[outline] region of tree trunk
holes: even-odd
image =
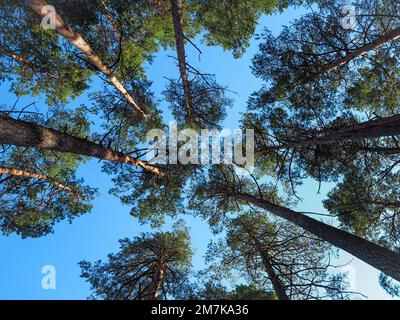
[[[122,36],[120,31],[118,27],[118,25],[114,18],[110,12],[106,3],[105,0],[100,0],[102,6],[106,14],[108,19],[113,27],[113,28],[115,32],[118,36],[119,40],[121,40]]]
[[[15,53],[0,45],[0,52],[1,52],[15,60],[22,64],[31,68],[33,68],[33,65],[22,55]]]
[[[387,117],[344,127],[343,128],[326,130],[322,132],[324,134],[320,137],[307,139],[296,142],[293,143],[293,146],[306,147],[312,145],[325,145],[338,143],[346,141],[351,141],[366,138],[376,138],[400,135],[400,115],[396,115]]]
[[[142,168],[157,175],[163,175],[163,173],[157,168],[131,156],[120,153],[96,143],[67,134],[50,128],[46,128],[36,124],[15,119],[5,116],[0,116],[0,144],[14,145],[24,147],[30,147],[47,150],[51,150],[61,152],[66,152],[115,162],[124,163]]]
[[[189,118],[191,113],[190,98],[190,85],[186,65],[186,58],[184,38],[183,25],[182,0],[171,0],[172,14],[174,26],[176,45],[180,75],[181,75],[184,92],[184,105],[187,110]]]
[[[262,148],[258,151],[278,150],[288,148],[303,148],[320,145],[327,145],[339,143],[347,141],[352,141],[367,138],[374,138],[395,136],[400,135],[400,115],[395,115],[387,117],[364,122],[335,129],[329,129],[321,131],[312,132],[316,137],[300,140],[290,141],[279,145]],[[400,152],[399,148],[368,148],[367,146],[366,150],[381,152],[385,152],[395,154]],[[360,149],[364,149],[361,146]]]
[[[344,231],[328,225],[298,212],[271,203],[248,194],[238,194],[233,197],[253,204],[268,211],[273,214],[289,221],[324,240],[345,251],[376,268],[396,280],[400,282],[400,254]]]
[[[279,300],[290,300],[286,293],[285,289],[282,282],[281,281],[275,272],[272,266],[269,261],[268,257],[267,256],[263,250],[259,250],[260,254],[261,255],[264,267],[273,286],[275,292]]]
[[[355,50],[343,58],[336,61],[324,68],[320,75],[321,76],[326,73],[330,73],[334,69],[346,64],[355,59],[366,54],[367,53],[380,47],[389,42],[394,41],[400,38],[400,27],[389,32],[378,39],[360,48]]]
[[[254,235],[250,234],[256,246],[263,263],[264,267],[273,286],[275,292],[279,300],[290,300],[286,293],[286,291],[283,284],[273,268],[270,262],[270,260],[268,256],[262,246],[260,242]]]
[[[104,64],[100,57],[94,51],[88,43],[84,40],[80,34],[76,32],[70,27],[66,26],[62,18],[56,13],[56,31],[66,39],[83,53],[84,53],[90,62],[94,66],[105,75],[118,91],[145,117],[147,117],[144,111],[129,93],[108,67]],[[29,7],[42,17],[47,17],[47,12],[43,11],[44,7],[48,5],[45,0],[27,0]]]
[[[161,287],[164,281],[165,269],[165,264],[162,262],[161,261],[159,268],[159,269],[155,277],[153,287],[151,294],[151,300],[157,300]]]
[[[38,174],[30,172],[26,170],[20,169],[1,167],[0,168],[0,174],[5,174],[13,176],[20,176],[43,180],[47,181],[52,184],[61,189],[67,191],[71,193],[72,189],[66,186],[54,179],[46,175]]]

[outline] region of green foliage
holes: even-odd
[[[275,300],[276,298],[274,293],[260,288],[254,284],[240,284],[234,287],[233,290],[229,290],[225,287],[217,280],[209,280],[205,279],[201,277],[197,279],[200,284],[194,288],[191,288],[191,293],[187,296],[183,296],[182,299],[199,300]]]
[[[333,190],[328,193],[328,198],[324,201],[324,205],[330,213],[338,217],[343,226],[358,235],[369,238],[376,241],[386,241],[386,245],[395,248],[399,243],[399,233],[398,216],[400,204],[396,186],[399,185],[399,178],[398,174],[389,172],[383,181],[368,172],[359,170],[358,172],[351,172],[345,176],[344,180],[337,185]]]
[[[381,273],[379,277],[379,280],[380,284],[385,291],[390,295],[393,297],[399,297],[400,295],[400,285],[397,283],[392,279],[385,275]]]
[[[237,0],[231,1],[219,1],[197,0],[191,0],[196,9],[194,14],[196,19],[206,32],[205,37],[205,41],[207,45],[218,45],[227,50],[232,50],[235,57],[238,58],[243,54],[248,47],[250,40],[254,33],[258,20],[262,14],[270,14],[275,10],[281,10],[287,5],[286,1],[274,0],[249,0],[241,1]]]
[[[240,284],[242,285],[238,285],[235,289],[229,296],[231,300],[275,300],[276,298],[275,294],[261,289],[259,287],[258,289],[256,285],[253,284],[247,285]]]
[[[197,129],[216,129],[220,128],[220,124],[226,115],[226,109],[232,106],[232,100],[225,96],[225,89],[216,83],[214,77],[207,75],[195,75],[190,81],[190,112],[184,107],[184,95],[182,83],[171,81],[168,87],[164,92],[167,101],[170,103],[172,112],[177,122],[181,127]]]
[[[155,293],[157,299],[167,299],[179,294],[180,288],[185,284],[191,264],[192,253],[188,231],[182,224],[177,224],[171,232],[156,232],[152,234],[143,234],[131,240],[127,238],[120,241],[120,251],[115,254],[109,254],[106,262],[99,260],[93,263],[82,260],[79,264],[82,270],[81,277],[91,284],[92,298],[96,299],[119,300],[144,300],[153,299]],[[158,289],[154,289],[155,283],[159,276],[161,270],[163,270],[163,277]]]
[[[242,211],[242,207],[246,202],[238,199],[236,196],[247,193],[256,195],[277,204],[281,204],[285,201],[279,198],[276,186],[266,183],[258,185],[254,182],[253,177],[242,175],[234,170],[239,168],[225,165],[212,165],[207,174],[208,175],[200,175],[192,182],[189,198],[189,208],[196,214],[207,220],[212,228],[216,231],[220,230],[227,216],[236,214]]]
[[[11,52],[19,55],[29,62],[29,65],[17,61],[0,50],[0,79],[11,81],[12,91],[18,95],[38,95],[44,93],[47,98],[47,103],[51,105],[58,102],[66,103],[68,98],[75,98],[82,94],[88,87],[88,80],[93,73],[89,70],[82,67],[81,62],[76,60],[65,44],[58,41],[57,35],[53,32],[42,29],[38,24],[38,20],[29,10],[21,10],[21,5],[7,1],[7,3],[0,3],[0,30],[1,36],[0,46]]]
[[[342,228],[395,250],[399,249],[399,173],[397,169],[399,149],[397,137],[355,139],[322,145],[295,145],[300,141],[319,138],[353,124],[399,113],[399,49],[394,41],[325,73],[328,66],[399,26],[398,1],[364,0],[353,1],[361,15],[357,17],[357,26],[351,31],[341,26],[342,6],[350,4],[344,0],[303,1],[299,0],[188,0],[183,2],[183,28],[187,43],[201,35],[203,44],[230,50],[237,59],[245,53],[261,16],[277,13],[289,6],[315,3],[309,12],[285,27],[278,36],[267,30],[261,35],[261,43],[252,65],[253,74],[265,82],[251,97],[241,125],[256,131],[256,167],[254,173],[243,173],[233,166],[159,165],[164,175],[156,175],[128,164],[104,162],[103,171],[112,177],[113,186],[110,193],[129,206],[131,215],[141,222],[160,228],[167,218],[192,213],[206,219],[214,231],[226,231],[225,238],[210,245],[208,257],[213,275],[204,276],[191,273],[191,251],[188,230],[180,224],[170,232],[155,232],[120,241],[120,251],[109,255],[107,261],[81,262],[82,276],[90,283],[94,299],[162,299],[177,298],[275,300],[271,278],[265,266],[265,255],[291,299],[346,299],[345,275],[333,273],[329,262],[330,246],[288,223],[270,219],[263,213],[242,211],[249,204],[239,196],[249,194],[273,203],[290,207],[295,203],[296,189],[306,178],[337,183],[324,202],[325,207],[341,224]],[[99,0],[55,0],[51,3],[69,27],[81,35],[149,115],[145,120],[108,82],[100,92],[88,91],[94,106],[70,109],[63,106],[91,89],[92,77],[99,72],[80,51],[53,30],[44,30],[39,26],[41,18],[26,6],[8,1],[0,0],[0,82],[9,84],[16,95],[45,96],[48,112],[47,117],[37,114],[37,110],[8,110],[2,112],[82,138],[88,139],[141,160],[149,151],[145,133],[154,128],[167,129],[145,69],[157,53],[175,47],[175,38],[170,1],[128,0],[124,1],[106,0],[108,13]],[[23,237],[40,237],[52,232],[56,223],[73,219],[90,211],[97,190],[85,185],[76,172],[87,159],[81,156],[3,145],[0,165],[43,174],[71,188],[71,192],[59,188],[49,180],[0,176],[0,227],[4,235],[17,234]],[[213,76],[201,73],[188,65],[190,111],[185,108],[182,80],[171,80],[163,94],[180,128],[219,129],[232,102],[226,95],[227,88],[218,84]],[[379,282],[390,295],[399,296],[399,286],[382,274]],[[95,120],[93,128],[88,118]]]
[[[70,222],[75,218],[91,211],[92,207],[91,202],[96,194],[96,189],[84,185],[84,180],[76,178],[76,170],[85,160],[81,156],[70,154],[57,154],[47,151],[42,151],[29,148],[9,147],[3,146],[3,151],[0,160],[0,166],[26,170],[35,173],[46,175],[71,189],[71,191],[61,189],[49,181],[24,177],[2,176],[0,186],[0,204],[2,208],[0,216],[0,224],[3,234],[8,235],[15,233],[23,238],[30,237],[40,237],[53,232],[53,228],[56,223],[66,220]],[[27,120],[33,120],[59,130],[63,130],[82,138],[88,133],[89,125],[85,118],[85,108],[79,108],[70,112],[58,108],[51,113],[47,120],[35,114],[28,113],[23,117]]]
[[[269,281],[272,277],[265,264],[268,263],[282,283],[287,295],[291,299],[343,299],[347,297],[345,275],[332,273],[330,266],[329,246],[318,239],[287,222],[269,220],[265,214],[256,212],[246,212],[232,219],[228,219],[226,224],[227,230],[226,238],[216,243],[211,243],[206,258],[211,265],[213,270],[219,278],[227,279],[232,282],[235,278],[244,277],[252,284],[256,283],[264,292],[274,290]],[[246,294],[245,288],[241,293]],[[256,290],[253,294],[257,294]]]

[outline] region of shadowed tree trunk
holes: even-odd
[[[284,143],[280,145],[272,146],[264,148],[258,151],[269,150],[275,150],[289,148],[302,148],[319,145],[327,145],[350,141],[359,140],[365,138],[374,138],[395,136],[400,135],[400,115],[395,115],[387,117],[364,122],[335,129],[329,129],[318,132],[310,133],[316,136],[315,138],[311,138]],[[400,152],[399,148],[368,148],[372,151],[395,154]]]
[[[187,111],[190,120],[191,109],[190,100],[190,85],[186,65],[187,65],[186,60],[183,25],[182,0],[171,0],[172,12],[173,21],[175,34],[176,46],[179,68],[183,86],[184,94],[184,104]]]
[[[250,234],[250,235],[254,242],[257,248],[259,254],[262,259],[263,264],[264,268],[267,273],[270,280],[273,286],[275,292],[279,300],[290,300],[286,293],[286,291],[283,284],[278,276],[275,272],[273,268],[269,258],[262,246],[259,240],[252,234]]]
[[[164,268],[166,267],[161,264],[155,280],[153,289],[151,295],[151,300],[157,300],[157,298],[161,289],[161,287],[164,281],[164,275],[165,273]]]
[[[99,144],[64,133],[50,128],[46,128],[36,124],[15,119],[5,116],[0,116],[0,144],[5,144],[26,147],[31,147],[40,149],[71,153],[100,159],[110,161],[124,163],[142,168],[157,175],[163,174],[159,169],[145,162],[103,146]]]
[[[286,291],[283,284],[278,276],[275,272],[270,261],[270,260],[263,247],[262,244],[252,230],[249,229],[246,225],[242,223],[243,228],[252,240],[257,249],[257,251],[262,260],[263,265],[265,270],[266,271],[271,282],[275,292],[279,300],[290,300],[286,293]]]
[[[61,189],[67,191],[71,193],[72,189],[66,186],[54,179],[46,175],[41,174],[33,173],[29,171],[21,169],[9,168],[4,167],[0,167],[0,175],[3,174],[9,175],[17,177],[20,176],[43,180],[47,181],[52,184]]]
[[[343,58],[336,61],[330,64],[321,72],[320,76],[326,73],[329,73],[334,70],[334,69],[344,65],[357,58],[364,55],[370,51],[374,50],[380,47],[389,42],[394,41],[400,38],[400,27],[387,33],[378,39],[368,44],[363,46],[360,48],[355,50],[347,55]]]
[[[66,25],[61,17],[57,13],[55,19],[56,27],[56,31],[65,38],[73,45],[81,51],[87,57],[90,62],[94,66],[105,75],[114,86],[144,117],[147,117],[143,110],[112,72],[103,62],[99,56],[94,51],[88,43],[84,40],[80,34],[76,32],[70,27]],[[46,17],[48,15],[44,7],[48,5],[45,0],[26,0],[29,7],[42,17]]]
[[[303,214],[258,198],[248,194],[238,194],[233,197],[240,200],[246,201],[266,210],[273,214],[293,223],[298,226],[311,233],[358,258],[374,267],[398,281],[400,281],[400,254],[344,231],[328,225]]]
[[[122,37],[121,33],[118,27],[118,25],[114,18],[110,12],[106,3],[105,0],[101,0],[101,4],[108,18],[108,19],[113,27],[113,28],[119,39],[123,38]]]

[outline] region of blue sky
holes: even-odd
[[[21,239],[16,236],[0,237],[0,248],[3,258],[0,268],[0,299],[85,299],[89,294],[89,286],[79,277],[80,271],[77,263],[84,259],[91,261],[103,258],[109,253],[114,252],[118,249],[118,240],[124,237],[131,237],[151,230],[149,226],[141,225],[129,214],[130,208],[120,204],[119,200],[109,195],[108,190],[112,187],[110,177],[102,173],[98,162],[93,160],[79,168],[79,175],[84,177],[87,184],[99,188],[100,196],[95,200],[92,212],[75,220],[70,224],[64,222],[57,225],[54,234],[38,239]],[[250,48],[242,58],[235,60],[229,52],[225,52],[220,48],[209,48],[202,46],[203,53],[200,62],[198,52],[191,46],[187,47],[189,62],[203,71],[215,74],[219,83],[238,93],[231,95],[235,102],[225,123],[226,128],[237,128],[240,115],[245,109],[247,100],[250,94],[262,85],[261,81],[253,76],[250,69],[251,60],[257,50],[258,42],[253,39]],[[356,289],[372,299],[386,299],[390,298],[378,284],[378,271],[346,253],[341,253],[337,265],[351,262],[349,269]],[[177,74],[177,70],[172,59],[166,55],[175,55],[175,51],[158,53],[153,64],[147,67],[148,78],[154,82],[153,91],[162,99],[161,93],[165,87],[165,77],[171,77]],[[192,242],[195,252],[193,263],[194,267],[200,269],[204,264],[203,257],[208,243],[212,237],[207,225],[199,219],[185,216],[191,230]],[[333,185],[323,185],[321,194],[317,195],[318,185],[312,181],[306,181],[299,193],[304,200],[297,208],[300,210],[325,213],[321,200]],[[262,18],[256,32],[260,33],[265,26],[275,32],[279,32],[281,25],[301,15],[303,11],[290,9],[281,15]],[[45,290],[41,288],[42,267],[46,265],[53,265],[56,269],[56,290]],[[11,105],[14,101],[14,97],[8,93],[8,86],[3,84],[0,90],[0,105]],[[21,106],[34,100],[40,102],[39,97],[24,97],[21,101]],[[164,102],[160,101],[166,119],[170,119],[170,114]],[[77,105],[87,99],[83,97],[72,103]],[[168,229],[169,223],[164,228]]]

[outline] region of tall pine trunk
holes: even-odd
[[[183,86],[184,94],[184,105],[187,110],[189,119],[191,115],[190,96],[190,85],[187,70],[186,64],[185,42],[183,28],[183,17],[182,6],[183,8],[182,0],[171,0],[172,13],[175,35],[176,47],[178,59],[178,63]]]
[[[66,25],[60,15],[56,14],[56,31],[82,52],[86,56],[90,63],[96,67],[100,71],[105,75],[114,86],[129,102],[132,105],[145,117],[147,116],[143,110],[131,95],[113,73],[103,62],[100,57],[92,48],[82,37],[80,34],[75,31],[70,27]],[[49,4],[44,0],[26,0],[29,7],[42,17],[47,17],[47,12],[43,9]]]
[[[365,138],[376,138],[400,135],[400,114],[392,116],[381,118],[343,127],[341,128],[324,130],[320,132],[321,136],[313,139],[313,138],[300,141],[297,143],[299,146],[318,145],[338,143],[340,142]]]
[[[339,143],[347,141],[354,141],[362,139],[368,139],[395,136],[400,135],[400,114],[387,117],[381,118],[346,126],[341,128],[333,129],[328,129],[320,131],[310,132],[310,135],[314,135],[315,137],[299,140],[290,141],[274,146],[266,147],[259,150],[260,151],[276,150],[288,148],[303,148],[320,145],[327,145]],[[369,148],[360,147],[360,149],[364,149],[367,151],[395,154],[400,153],[400,148]]]
[[[258,253],[262,259],[263,264],[264,268],[267,273],[270,280],[273,286],[275,292],[279,300],[290,300],[286,293],[286,291],[282,282],[277,274],[273,268],[269,258],[262,246],[260,242],[256,237],[251,235],[252,238],[256,245]]]
[[[160,261],[158,270],[154,278],[153,289],[152,287],[151,296],[151,300],[157,300],[159,294],[164,281],[165,273],[165,264],[163,261],[164,257],[163,253],[160,258]]]
[[[142,168],[155,174],[162,175],[162,172],[157,168],[143,161],[121,153],[96,143],[67,134],[50,128],[46,128],[39,125],[5,116],[0,116],[0,144],[4,144],[48,150],[71,153],[96,158],[103,160],[124,163]]]
[[[370,51],[375,50],[387,43],[396,40],[400,38],[400,27],[399,27],[387,33],[378,39],[374,41],[355,50],[344,57],[330,64],[322,71],[320,75],[327,73],[329,73],[335,69],[341,66],[346,64],[355,59],[364,55]]]
[[[275,215],[293,223],[298,226],[311,233],[358,258],[363,261],[378,269],[387,275],[400,282],[400,254],[342,230],[333,227],[300,213],[255,197],[249,194],[236,194],[235,198],[245,201],[264,209]]]

